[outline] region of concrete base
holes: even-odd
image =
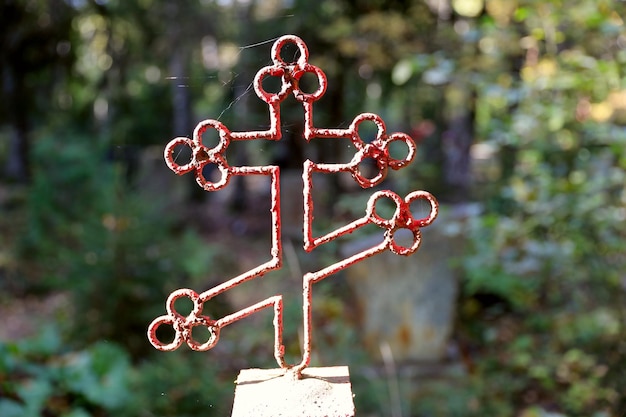
[[[237,378],[232,417],[355,417],[355,410],[347,365],[338,367],[308,368],[303,371],[301,379],[296,379],[283,369],[252,369],[242,370]]]

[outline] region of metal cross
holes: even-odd
[[[274,307],[274,356],[279,366],[299,377],[310,362],[312,343],[312,286],[323,279],[376,254],[389,250],[395,254],[407,256],[417,251],[421,242],[421,227],[431,225],[438,213],[438,201],[427,191],[413,191],[403,198],[389,190],[377,191],[370,196],[362,217],[323,236],[314,237],[312,230],[314,206],[312,195],[312,173],[349,173],[362,188],[371,188],[383,182],[389,168],[397,170],[408,165],[415,156],[416,146],[413,140],[404,133],[388,134],[383,119],[374,113],[358,114],[347,129],[318,128],[313,125],[313,104],[323,96],[327,87],[327,78],[322,69],[308,63],[308,51],[304,42],[297,36],[287,35],[276,40],[271,51],[272,64],[257,71],[253,84],[257,96],[267,104],[269,109],[270,129],[263,131],[232,132],[218,120],[204,120],[196,126],[192,138],[180,137],[173,139],[165,148],[164,156],[168,167],[180,176],[193,171],[198,184],[206,191],[215,191],[226,187],[233,176],[265,175],[271,179],[271,214],[272,230],[270,260],[213,288],[199,294],[190,289],[179,289],[171,293],[166,302],[166,314],[155,319],[148,327],[148,339],[157,350],[173,351],[185,343],[193,350],[206,351],[215,346],[224,327],[264,309]],[[302,176],[304,201],[303,246],[307,252],[369,224],[375,224],[383,230],[382,243],[346,258],[315,272],[306,272],[303,277],[303,304],[304,326],[303,355],[300,363],[291,365],[285,362],[283,340],[283,295],[275,295],[234,313],[218,319],[203,315],[204,303],[242,283],[257,278],[282,267],[279,166],[230,166],[224,154],[232,141],[253,140],[281,140],[280,104],[291,93],[304,109],[304,126],[303,137],[307,142],[314,138],[348,138],[357,150],[349,163],[317,163],[307,159],[304,163]],[[359,125],[365,121],[372,121],[377,127],[376,138],[370,143],[365,143],[359,135]],[[307,72],[317,76],[318,88],[314,93],[305,93],[299,87],[299,81]],[[411,203],[417,200],[426,200],[430,206],[429,215],[423,218],[415,218],[410,209]],[[388,198],[395,206],[395,213],[387,219],[376,212],[377,201]],[[155,334],[161,325],[171,325],[176,333],[172,343],[162,343]],[[177,164],[173,158],[174,150],[182,146],[192,149],[191,161],[184,165]],[[285,62],[281,57],[281,50],[287,44],[294,44],[299,50],[299,58],[294,62]],[[207,129],[215,129],[219,135],[219,142],[213,149],[203,145],[202,136]],[[390,144],[397,141],[402,142],[408,147],[407,155],[401,159],[390,157]],[[193,302],[193,310],[185,316],[176,311],[174,304],[178,299],[186,297]],[[379,173],[371,178],[363,175],[359,167],[367,159],[374,160]],[[265,91],[262,84],[265,77],[279,77],[281,89],[275,93]],[[399,229],[408,229],[412,234],[412,243],[405,247],[396,241],[395,234]],[[214,164],[222,176],[212,183],[203,174],[204,166]],[[191,332],[197,325],[209,329],[210,337],[203,342],[194,339]]]

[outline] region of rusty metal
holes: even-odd
[[[415,157],[416,143],[405,133],[387,134],[385,123],[378,115],[370,113],[358,114],[347,129],[318,128],[314,126],[313,103],[323,96],[327,87],[327,78],[321,69],[308,63],[308,48],[299,37],[288,35],[277,39],[271,50],[273,65],[262,68],[257,73],[253,83],[256,95],[268,105],[270,126],[268,130],[258,131],[232,132],[222,123],[216,120],[204,120],[197,125],[191,138],[181,137],[173,139],[165,148],[164,156],[168,167],[180,176],[193,171],[197,182],[205,191],[215,191],[226,187],[233,176],[265,175],[271,179],[271,212],[272,231],[270,260],[213,288],[199,294],[190,289],[180,289],[171,293],[166,302],[166,314],[155,319],[148,328],[148,339],[155,348],[164,351],[175,350],[185,342],[192,350],[205,351],[212,348],[218,341],[221,329],[228,325],[264,309],[273,307],[275,335],[274,355],[279,366],[298,378],[310,362],[312,343],[312,286],[317,282],[365,259],[387,250],[399,255],[407,256],[418,250],[421,242],[421,228],[430,225],[436,218],[438,211],[438,201],[427,191],[413,191],[403,198],[389,190],[377,191],[370,196],[364,216],[323,236],[313,237],[314,204],[312,196],[312,178],[314,173],[349,173],[362,188],[370,188],[382,183],[389,169],[398,170],[408,165]],[[304,199],[303,246],[307,252],[370,224],[380,227],[384,231],[381,243],[317,271],[305,273],[303,277],[303,308],[304,322],[303,358],[300,363],[292,365],[285,363],[283,343],[283,295],[275,295],[220,319],[215,319],[202,314],[204,303],[242,283],[257,278],[282,267],[280,199],[280,174],[278,166],[230,166],[224,154],[232,141],[251,140],[281,140],[280,104],[291,94],[302,104],[304,112],[304,126],[303,137],[307,142],[314,138],[348,138],[355,147],[355,154],[348,163],[318,163],[308,160],[304,162],[302,178]],[[359,135],[359,125],[366,121],[373,122],[377,128],[376,139],[367,144]],[[306,72],[317,76],[318,89],[311,93],[306,93],[299,89],[299,81]],[[412,202],[424,199],[430,206],[428,217],[415,218],[410,209]],[[395,206],[395,211],[389,219],[377,213],[376,205],[380,199],[389,199]],[[288,44],[293,44],[299,49],[299,58],[294,62],[285,62],[281,56],[281,49]],[[171,325],[175,332],[174,341],[162,343],[155,334],[161,325]],[[405,157],[400,160],[390,156],[389,145],[395,141],[403,142],[408,149]],[[208,129],[215,129],[219,136],[219,143],[211,149],[202,143],[202,135]],[[180,166],[173,156],[180,146],[192,149],[191,161]],[[174,305],[176,300],[187,297],[193,304],[193,310],[185,316],[177,312]],[[265,77],[280,77],[281,89],[274,93],[265,91],[262,84]],[[408,229],[412,234],[412,243],[405,247],[396,241],[395,234],[399,229]],[[216,165],[221,177],[213,183],[203,176],[203,169],[210,164]],[[378,171],[372,178],[361,173],[361,164],[368,159],[373,160]],[[196,326],[206,327],[210,335],[207,341],[201,342],[194,339],[192,332]]]

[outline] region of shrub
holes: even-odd
[[[81,346],[104,339],[123,343],[135,358],[150,350],[145,334],[147,326],[154,317],[163,314],[165,298],[172,289],[189,285],[189,281],[205,275],[217,251],[201,243],[198,235],[182,225],[181,219],[167,210],[165,199],[143,193],[122,175],[125,167],[119,162],[108,160],[106,146],[80,136],[67,135],[63,141],[54,136],[43,137],[37,142],[33,156],[34,176],[28,199],[27,231],[21,245],[22,264],[28,266],[21,272],[30,289],[69,291],[72,296],[71,316],[67,322],[74,336],[73,342]]]

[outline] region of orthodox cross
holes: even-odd
[[[157,350],[173,351],[185,343],[193,350],[206,351],[215,346],[219,339],[221,330],[233,323],[267,308],[274,309],[274,355],[279,367],[298,378],[310,363],[312,343],[312,289],[314,284],[365,259],[387,250],[399,255],[407,256],[417,252],[421,242],[421,228],[430,225],[438,214],[438,201],[427,191],[414,191],[403,197],[389,190],[376,191],[369,198],[362,217],[321,236],[313,236],[314,203],[312,193],[314,173],[349,173],[361,188],[372,188],[384,180],[389,169],[399,170],[413,161],[416,151],[415,142],[405,133],[388,134],[382,117],[372,113],[364,113],[355,117],[347,129],[314,127],[314,104],[325,94],[328,79],[322,70],[308,62],[309,55],[305,43],[297,36],[287,35],[279,38],[271,49],[272,65],[260,69],[255,76],[253,84],[256,95],[268,105],[270,126],[268,130],[236,132],[230,130],[221,122],[211,119],[200,122],[195,128],[192,138],[180,137],[173,139],[165,148],[164,155],[167,166],[178,175],[193,172],[199,186],[208,191],[215,191],[225,188],[233,176],[261,175],[269,177],[271,186],[271,217],[272,229],[270,259],[266,262],[201,293],[188,289],[177,289],[166,300],[166,314],[155,319],[148,327],[148,339]],[[306,159],[302,171],[304,203],[303,230],[303,247],[307,252],[370,224],[374,224],[382,229],[382,242],[314,272],[308,272],[303,275],[303,357],[299,363],[287,364],[284,358],[283,333],[283,295],[275,295],[221,318],[214,318],[203,314],[203,303],[245,282],[282,268],[280,196],[280,171],[278,166],[231,166],[224,155],[232,141],[260,140],[279,141],[281,137],[281,122],[280,105],[290,94],[303,106],[304,116],[303,137],[307,142],[314,138],[349,139],[355,148],[355,154],[348,163],[317,163]],[[359,136],[359,125],[367,121],[373,122],[377,129],[376,138],[368,144]],[[302,76],[309,73],[317,77],[318,89],[311,93],[304,93],[298,86]],[[411,211],[411,204],[418,200],[426,201],[430,208],[428,216],[416,219]],[[294,44],[299,49],[299,56],[295,62],[285,62],[280,52],[286,44]],[[166,344],[157,338],[157,328],[164,325],[172,326],[175,332],[174,340]],[[174,160],[175,150],[186,146],[192,150],[190,161],[182,166]],[[387,219],[377,211],[377,203],[385,198],[395,206],[394,214]],[[402,160],[390,156],[390,146],[394,141],[406,144],[407,154]],[[203,144],[203,134],[209,129],[215,129],[219,136],[219,143],[211,149]],[[192,312],[185,316],[176,310],[175,301],[187,297],[193,304]],[[263,89],[263,79],[276,76],[280,81],[280,91],[273,93]],[[406,246],[399,243],[395,233],[403,228],[409,230],[413,241]],[[378,173],[370,178],[362,173],[363,164],[367,160],[374,160]],[[212,163],[219,172],[219,180],[211,181],[204,176],[203,169]],[[195,340],[191,332],[198,326],[208,329],[210,335],[206,341]]]

